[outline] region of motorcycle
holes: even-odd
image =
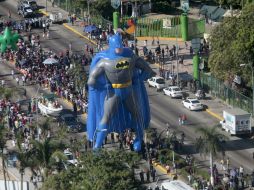
[[[204,91],[205,90],[199,89],[201,90],[197,90],[197,92],[195,94],[196,98],[199,99],[205,99],[206,95]]]

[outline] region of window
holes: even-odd
[[[249,120],[246,120],[246,124],[249,124]]]

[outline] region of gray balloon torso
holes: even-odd
[[[132,80],[133,72],[134,66],[135,68],[135,63],[134,59],[130,58],[121,58],[113,60],[105,59],[100,60],[99,66],[100,64],[104,69],[105,74],[110,83],[115,84],[121,84],[129,82]]]

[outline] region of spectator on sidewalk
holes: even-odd
[[[151,176],[154,183],[156,179],[156,170],[153,168],[151,171]]]
[[[141,183],[144,183],[144,173],[142,169],[139,174],[140,175],[140,179]]]

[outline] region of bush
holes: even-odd
[[[199,177],[197,176],[199,176],[207,180],[211,179],[210,178],[210,175],[207,170],[201,169],[196,169],[195,172],[195,176]]]

